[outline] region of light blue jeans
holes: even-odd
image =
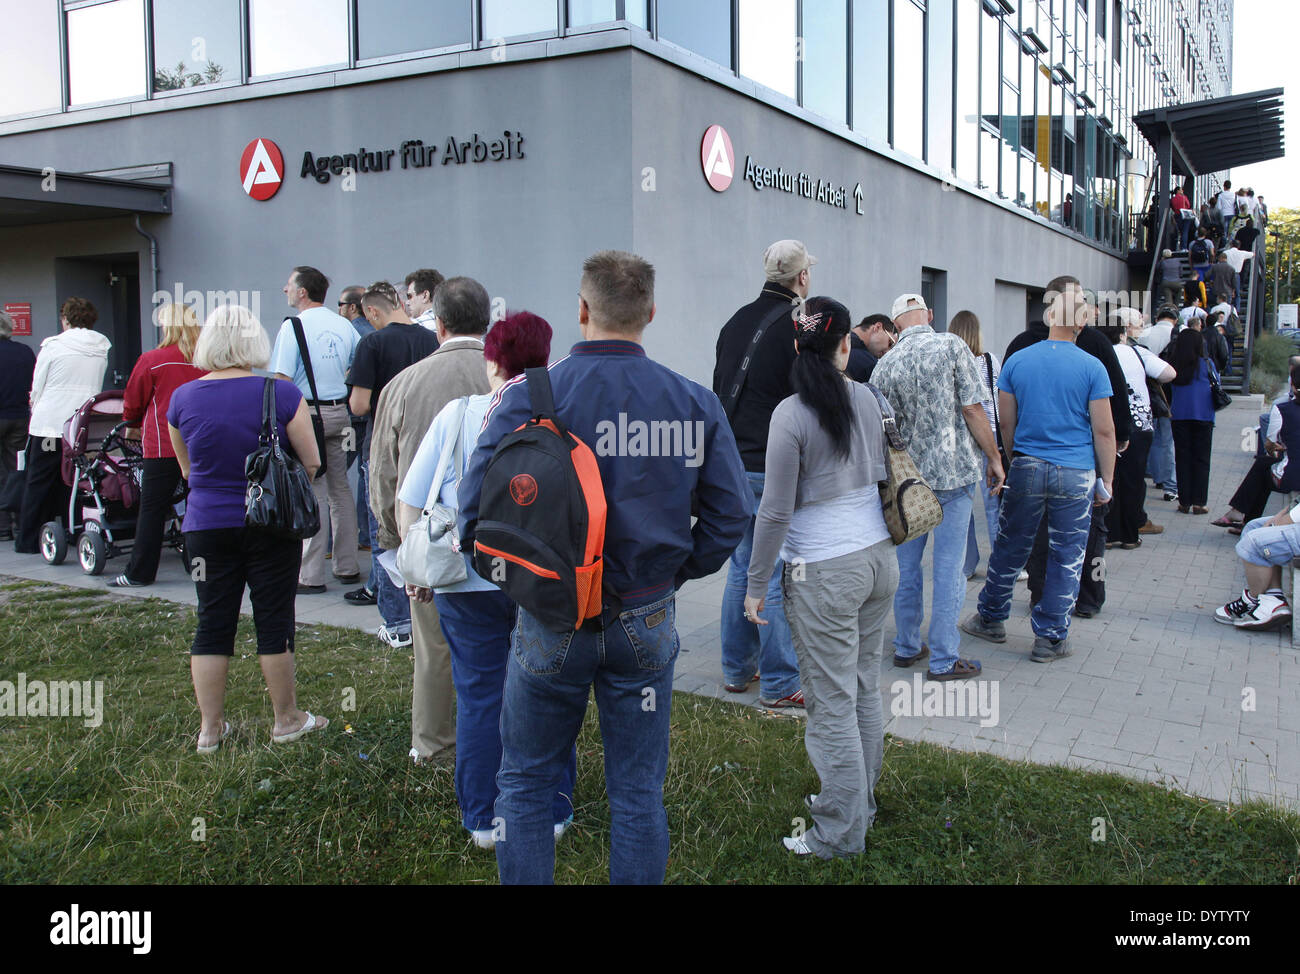
[[[1148,456],[1147,473],[1153,477],[1155,483],[1163,487],[1166,491],[1177,492],[1177,483],[1171,422],[1170,417],[1154,418],[1154,435],[1151,449]]]
[[[924,612],[924,587],[922,561],[928,537],[934,537],[933,570],[934,592],[928,638],[931,673],[940,674],[950,672],[958,659],[960,639],[957,627],[958,615],[966,595],[965,580],[962,570],[965,561],[968,529],[976,484],[972,483],[956,489],[934,491],[943,509],[943,521],[930,533],[896,547],[900,578],[894,601],[894,611],[897,633],[894,643],[895,655],[904,658],[914,657],[921,652],[920,630]]]
[[[1016,578],[1027,563],[1039,526],[1046,511],[1049,549],[1041,597],[1033,609],[1030,623],[1035,634],[1056,641],[1068,635],[1070,615],[1077,597],[1092,516],[1095,471],[1063,467],[1033,457],[1015,457],[1003,496],[1001,528],[990,559],[986,582],[978,600],[978,612],[987,620],[1006,621]]]
[[[757,670],[761,675],[760,694],[763,699],[778,700],[800,690],[798,662],[785,613],[781,582],[784,564],[779,558],[774,567],[765,598],[763,617],[769,624],[762,627],[746,620],[744,614],[744,601],[754,536],[754,520],[753,516],[742,541],[732,554],[722,599],[721,626],[722,671],[727,684],[746,684]],[[762,497],[765,474],[746,472],[754,497],[755,512]]]
[[[984,463],[985,478],[978,483],[978,491],[983,499],[983,508],[987,526],[990,549],[997,538],[1000,510],[1000,497],[989,490],[986,477],[988,466],[987,457]],[[963,575],[971,576],[977,568],[981,557],[979,550],[972,503],[972,513],[969,519],[967,546]]]

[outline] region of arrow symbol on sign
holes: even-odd
[[[853,193],[856,203],[856,213],[859,215],[864,215],[864,211],[862,203],[864,197],[864,193],[860,183],[855,185]]]

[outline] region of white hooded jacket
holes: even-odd
[[[64,424],[86,400],[100,392],[107,367],[107,354],[112,345],[107,337],[90,329],[70,328],[43,341],[37,359],[32,383],[29,434],[37,438],[61,436]]]

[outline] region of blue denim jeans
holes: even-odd
[[[1177,492],[1177,482],[1174,458],[1174,450],[1171,421],[1170,417],[1154,418],[1154,435],[1151,449],[1148,455],[1147,472],[1153,478],[1155,483],[1168,491]]]
[[[457,698],[455,788],[466,830],[491,830],[497,791],[496,777],[501,765],[501,712],[512,631],[516,620],[516,605],[500,590],[435,594],[440,625],[450,648],[452,673]],[[576,748],[571,750],[553,801],[553,823],[564,823],[573,813],[572,797],[576,775]]]
[[[784,563],[777,559],[766,593],[763,616],[769,624],[763,627],[747,621],[744,616],[744,603],[750,559],[753,546],[755,520],[752,516],[744,538],[732,554],[722,600],[721,627],[722,666],[724,678],[728,684],[746,684],[757,671],[761,674],[760,693],[765,700],[776,700],[800,690],[798,663],[785,614],[781,581]],[[757,509],[763,493],[764,473],[747,472]]]
[[[675,594],[655,602],[623,611],[605,631],[552,632],[520,608],[507,670],[501,726],[503,753],[495,808],[502,834],[496,845],[500,880],[510,884],[550,884],[554,877],[553,802],[580,730],[590,695],[594,689],[604,750],[605,778],[611,813],[610,883],[654,884],[663,882],[669,849],[667,818],[663,805],[663,785],[668,763],[673,671],[680,645],[675,627]]]
[[[1042,596],[1032,610],[1031,625],[1035,634],[1057,641],[1068,634],[1069,620],[1078,592],[1092,517],[1094,471],[1063,467],[1031,457],[1015,457],[1002,500],[1002,520],[988,568],[987,579],[978,601],[978,612],[986,619],[1004,621],[1008,618],[1016,578],[1027,562],[1040,524],[1046,511],[1049,547]]]
[[[894,643],[895,655],[906,658],[915,656],[921,652],[920,629],[924,613],[924,584],[922,561],[928,538],[934,537],[933,572],[934,592],[928,638],[931,672],[937,674],[950,672],[958,659],[960,639],[957,627],[958,615],[965,598],[965,579],[962,571],[965,559],[969,525],[976,483],[955,489],[934,491],[943,509],[943,520],[932,532],[898,546],[896,550],[900,574],[899,584],[894,599],[894,613],[897,633]]]
[[[399,588],[393,584],[387,572],[379,563],[379,556],[385,552],[378,544],[378,525],[376,517],[367,503],[367,512],[372,540],[372,567],[368,586],[376,595],[378,609],[386,627],[393,633],[411,634],[411,616],[409,599],[403,588]],[[369,476],[368,464],[362,466],[362,491],[368,499]]]
[[[990,548],[997,537],[1000,508],[1000,496],[989,491],[986,479],[981,479],[978,485],[978,492],[982,497],[984,514],[986,522]],[[977,568],[981,557],[979,550],[972,503],[972,511],[969,521],[966,556],[963,571],[966,576],[972,575]],[[984,466],[985,475],[988,468],[988,461],[985,457]]]

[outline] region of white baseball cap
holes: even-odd
[[[920,294],[912,293],[905,293],[896,298],[891,306],[890,318],[895,320],[908,311],[921,310],[928,310],[925,300]],[[908,305],[915,305],[913,308]]]

